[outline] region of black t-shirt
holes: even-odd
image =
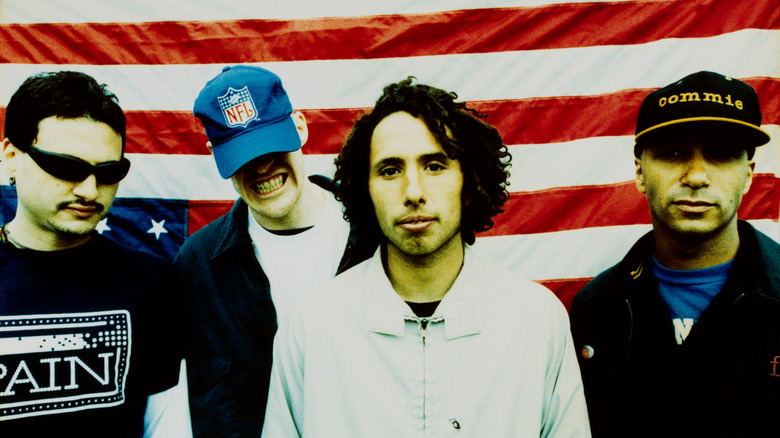
[[[141,437],[143,429],[143,417],[148,396],[165,390],[177,384],[183,343],[179,312],[178,291],[173,283],[171,265],[161,258],[122,246],[96,234],[88,244],[62,251],[44,252],[16,248],[8,243],[0,243],[0,436],[84,436]]]

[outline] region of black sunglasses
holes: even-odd
[[[96,177],[97,181],[102,184],[109,185],[115,184],[122,180],[127,174],[130,167],[130,163],[128,159],[123,156],[120,161],[111,161],[93,165],[81,159],[66,155],[43,151],[31,145],[25,151],[38,166],[51,175],[57,178],[68,181],[79,182],[83,181],[93,173]]]

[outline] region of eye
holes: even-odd
[[[379,171],[379,175],[385,177],[391,177],[396,175],[400,172],[398,168],[392,167],[386,167],[384,168],[383,168]]]
[[[719,147],[712,147],[706,151],[706,154],[709,159],[715,161],[728,161],[735,160],[741,157],[743,153],[743,150],[739,148]]]
[[[681,157],[683,154],[682,150],[673,148],[665,148],[667,149],[662,149],[658,151],[657,155],[660,157],[671,158]]]
[[[439,163],[435,162],[429,164],[425,167],[430,171],[434,172],[438,172],[441,171],[445,169],[445,166]]]
[[[654,149],[654,154],[656,158],[664,160],[675,160],[684,159],[689,156],[690,152],[686,149],[681,147],[669,146],[664,147],[658,147]]]

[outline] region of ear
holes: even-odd
[[[745,187],[743,191],[743,195],[747,193],[751,187],[753,175],[754,175],[755,167],[755,162],[754,160],[750,160],[749,162],[748,160],[747,176],[745,184]]]
[[[8,138],[4,138],[2,145],[2,153],[0,156],[0,164],[5,170],[9,177],[15,177],[16,169],[15,159],[17,154],[19,151],[10,141]]]
[[[642,169],[641,158],[635,158],[635,168],[636,166],[635,175],[635,181],[637,189],[641,193],[645,193],[646,189],[645,188],[645,184],[644,177]]]
[[[304,115],[299,111],[295,111],[291,116],[298,132],[301,142],[301,146],[305,145],[308,139],[308,128],[306,120]]]

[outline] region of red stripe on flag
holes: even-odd
[[[480,236],[492,236],[542,233],[602,226],[650,224],[649,212],[644,196],[638,192],[633,181],[623,183],[600,186],[584,186],[560,188],[530,192],[511,193],[509,201],[505,204],[504,212],[494,218],[495,224],[492,229],[480,234]],[[632,162],[625,165],[631,166]]]
[[[780,11],[775,0],[753,0],[748,7],[735,7],[733,2],[725,0],[700,0],[696,1],[652,1],[561,4],[533,7],[482,9],[441,12],[426,14],[279,20],[172,21],[135,23],[9,24],[0,26],[0,63],[83,64],[188,64],[296,61],[330,59],[357,59],[530,50],[624,44],[640,44],[667,38],[695,38],[708,37],[748,28],[780,29]],[[707,17],[683,21],[668,17]]]
[[[754,174],[751,187],[747,194],[743,196],[738,213],[738,217],[746,220],[763,219],[771,219],[777,221],[780,210],[780,178],[770,174]]]
[[[203,227],[230,211],[235,201],[208,201],[190,200],[188,203],[188,212],[187,235],[191,235]]]
[[[554,292],[568,310],[570,309],[573,300],[575,296],[592,278],[584,278],[580,279],[566,279],[544,280],[535,281]]]
[[[186,154],[211,155],[206,145],[208,140],[202,124],[191,112],[175,111],[125,111],[127,122],[126,134],[127,138],[126,153],[170,154]]]
[[[479,101],[469,102],[471,106],[487,115],[485,121],[496,127],[502,135],[505,143],[511,145],[555,143],[591,137],[633,135],[639,106],[651,89],[636,89],[594,96],[569,96],[512,100]],[[176,111],[127,111],[128,125],[128,138],[127,151],[132,153],[209,154],[205,144],[207,140],[201,124],[190,112]],[[309,141],[302,151],[307,154],[337,154],[356,120],[368,109],[319,109],[301,110],[307,120],[309,128]],[[780,79],[766,78],[750,78],[745,80],[756,89],[762,104],[764,124],[780,124],[780,100],[774,97],[780,95]],[[0,120],[4,119],[4,109],[0,107]]]

